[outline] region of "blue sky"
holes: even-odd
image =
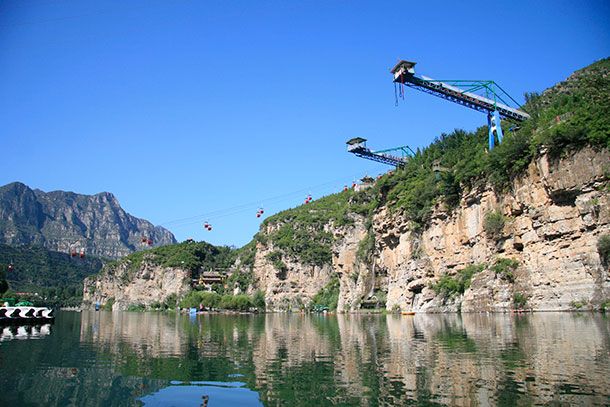
[[[259,205],[265,207],[265,215],[300,204],[309,192],[315,197],[337,191],[357,177],[379,174],[389,168],[357,158],[345,152],[345,140],[357,136],[366,137],[371,148],[386,148],[407,144],[413,148],[428,145],[438,134],[458,128],[473,129],[486,123],[484,115],[411,89],[396,108],[390,69],[399,58],[417,61],[416,73],[442,79],[493,79],[520,102],[525,91],[541,91],[568,76],[572,72],[610,54],[610,3],[606,1],[420,2],[360,1],[134,1],[4,0],[0,2],[0,185],[18,180],[40,190],[69,190],[81,193],[113,192],[128,212],[169,228],[180,241],[188,237],[219,244],[244,245],[257,232],[260,220],[254,216]],[[215,226],[212,232],[203,231],[202,224],[207,219]]]

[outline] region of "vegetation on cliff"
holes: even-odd
[[[444,275],[442,276],[437,283],[433,284],[431,288],[439,295],[440,295],[444,298],[449,298],[458,295],[464,294],[465,290],[470,287],[470,284],[474,274],[481,272],[485,269],[485,265],[470,265],[457,272],[456,276]]]
[[[335,276],[331,281],[314,296],[311,304],[312,308],[326,307],[330,310],[336,310],[338,302],[339,294],[339,279]]]
[[[179,268],[190,271],[216,269],[221,268],[228,268],[234,263],[237,256],[237,251],[231,247],[225,246],[215,246],[205,242],[200,242],[188,241],[173,245],[169,245],[134,253],[114,262],[109,263],[107,267],[110,269],[122,264],[128,264],[131,274],[140,269],[144,261],[150,264],[165,267]]]
[[[294,257],[305,264],[321,266],[332,262],[332,246],[335,240],[334,236],[329,230],[329,226],[339,227],[353,224],[356,216],[370,216],[379,203],[376,201],[377,189],[371,188],[359,192],[349,190],[326,196],[295,208],[283,211],[268,218],[263,223],[262,230],[269,227],[270,233],[259,232],[255,238],[262,244],[272,244],[275,249],[279,249],[283,254]],[[277,262],[278,256],[276,255],[273,260]]]
[[[603,265],[610,266],[610,234],[605,234],[600,237],[597,244],[598,252]]]

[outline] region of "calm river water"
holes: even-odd
[[[196,317],[154,313],[60,312],[54,325],[30,328],[0,328],[0,406],[48,405],[53,406],[203,406],[293,406],[356,405],[610,405],[610,319],[604,315],[584,313],[548,313],[521,315],[338,315],[269,314],[265,315],[200,315]]]

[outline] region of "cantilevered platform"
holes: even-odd
[[[414,155],[413,151],[407,146],[403,146],[395,148],[383,150],[375,151],[370,150],[366,145],[366,139],[358,137],[350,139],[346,143],[348,152],[352,153],[359,157],[398,167],[403,167],[411,156]],[[393,154],[388,154],[391,152],[397,152],[401,154],[401,157]]]
[[[390,70],[394,77],[394,82],[408,86],[462,105],[481,112],[490,113],[497,111],[501,118],[512,119],[518,121],[524,121],[530,117],[527,113],[509,106],[505,99],[511,99],[516,103],[502,88],[493,81],[469,80],[450,80],[445,81],[437,80],[423,76],[419,77],[415,76],[415,72],[414,67],[417,63],[411,61],[401,60]],[[479,95],[473,92],[483,90],[488,94],[494,98],[493,99]]]

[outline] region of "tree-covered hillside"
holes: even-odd
[[[78,257],[72,257],[65,253],[51,251],[39,246],[20,246],[16,247],[0,244],[0,272],[5,276],[8,283],[8,289],[14,292],[38,293],[38,300],[50,305],[78,305],[82,297],[82,283],[85,277],[97,273],[104,263],[98,258],[86,257],[82,259]],[[0,282],[0,292],[2,287]]]
[[[137,252],[112,262],[108,263],[107,268],[112,269],[118,265],[126,263],[129,264],[129,268],[135,270],[139,269],[144,260],[152,264],[164,267],[172,267],[181,268],[192,271],[222,268],[227,268],[233,264],[237,255],[237,251],[231,247],[223,246],[215,246],[206,242],[202,242],[187,241],[177,244],[164,246],[148,250]]]

